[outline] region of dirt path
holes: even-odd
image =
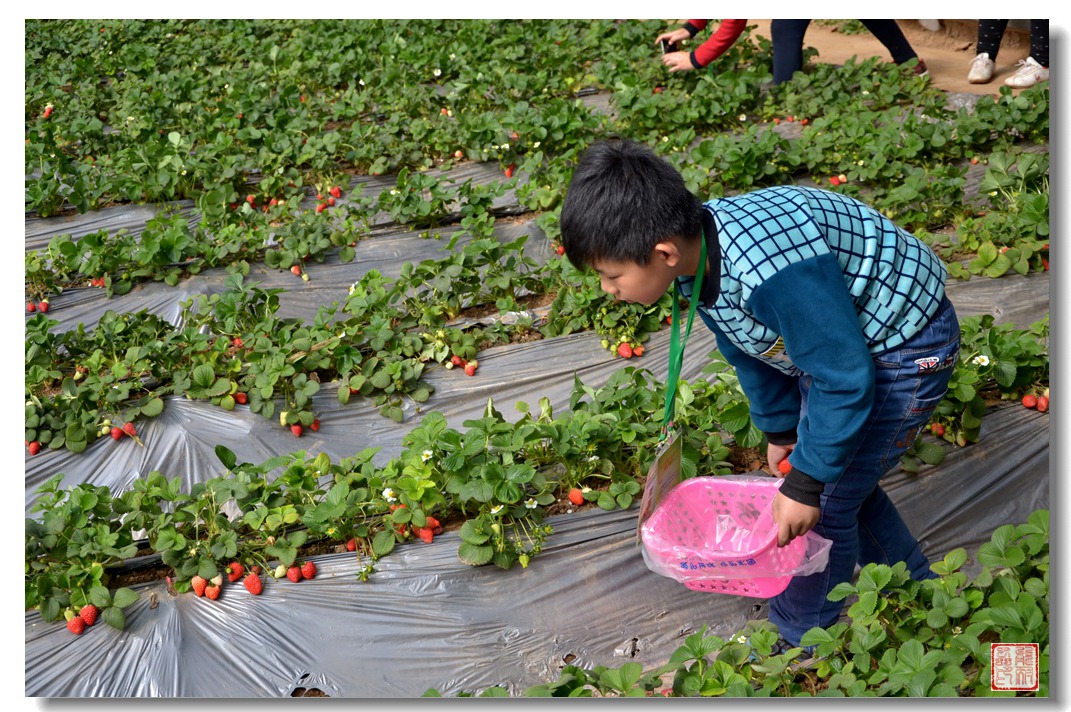
[[[967,20],[940,20],[941,28],[934,32],[922,26],[918,20],[897,20],[905,35],[920,57],[925,60],[929,69],[931,81],[936,87],[949,92],[998,95],[1004,79],[1013,73],[1018,60],[1026,58],[1029,53],[1029,32],[1010,26],[1005,34],[998,57],[994,77],[988,84],[970,84],[966,78],[970,62],[976,54],[975,49],[977,22]],[[839,64],[854,56],[861,58],[876,56],[889,60],[891,55],[871,33],[847,34],[836,31],[835,27],[813,21],[805,34],[805,46],[815,47],[819,53],[814,61]],[[754,34],[769,38],[770,20],[748,20],[749,25],[757,25]]]

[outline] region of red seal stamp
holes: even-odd
[[[991,667],[992,673],[991,690],[996,691],[1037,691],[1039,687],[1039,647],[1037,643],[992,643],[991,648]]]

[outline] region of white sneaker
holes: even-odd
[[[1049,77],[1049,70],[1042,66],[1031,57],[1026,58],[1028,59],[1018,61],[1018,68],[1016,72],[1005,80],[1005,85],[1015,88],[1028,88],[1040,82],[1047,81]]]
[[[990,58],[988,53],[984,52],[978,54],[971,62],[968,77],[969,83],[986,83],[990,81],[993,75],[994,67],[994,61]]]

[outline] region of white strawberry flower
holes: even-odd
[[[398,194],[398,191],[394,189],[391,189],[389,193],[392,197],[393,196]]]
[[[983,354],[979,354],[972,359],[972,364],[985,367],[989,365],[989,358]]]
[[[742,122],[747,120],[747,118],[746,114],[742,114],[738,117],[739,121],[741,121]]]
[[[736,642],[742,644],[746,643],[747,641],[747,637],[743,635],[741,635],[736,638]]]
[[[449,56],[449,58],[451,61],[456,59],[456,55],[453,53],[452,52]]]
[[[359,83],[360,86],[365,86],[365,81],[362,79],[360,79],[358,83]]]
[[[427,449],[422,452],[421,456],[422,462],[427,462],[433,455],[432,451]]]
[[[538,502],[533,498],[529,498],[529,499],[525,501],[525,507],[529,509],[534,509],[538,506]]]
[[[500,504],[492,507],[489,514],[495,515],[499,514],[504,508],[504,506]]]
[[[864,166],[864,162],[863,160],[859,160],[857,163],[857,165],[862,166]]]
[[[533,149],[534,148],[538,149],[540,147],[541,143],[540,141],[536,141],[533,145]]]
[[[393,502],[397,501],[397,497],[392,489],[388,487],[383,490],[382,494],[385,499],[389,502]]]
[[[441,69],[437,68],[433,69],[433,74],[436,78],[437,77],[441,76]]]

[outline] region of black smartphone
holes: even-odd
[[[676,43],[669,42],[668,40],[662,40],[661,45],[662,53],[665,54],[678,51]]]

